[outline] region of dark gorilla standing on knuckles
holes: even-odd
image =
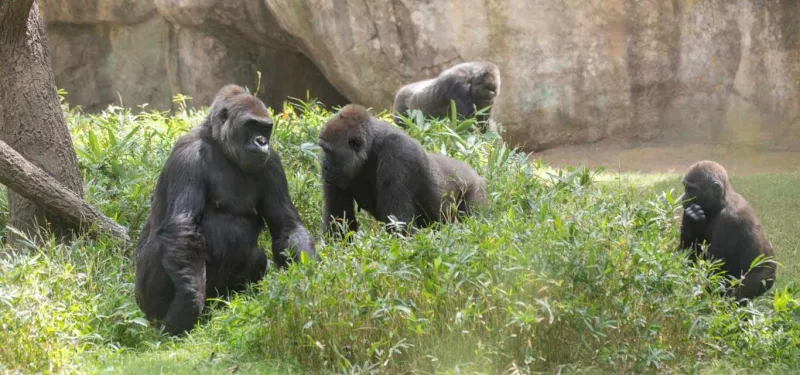
[[[477,61],[458,64],[442,72],[435,78],[416,82],[403,86],[396,95],[393,108],[394,114],[407,115],[408,110],[419,109],[427,116],[439,118],[443,118],[449,116],[451,105],[451,100],[454,101],[458,115],[462,117],[473,117],[476,111],[493,105],[496,97],[499,93],[501,84],[500,71],[494,63]],[[491,117],[491,109],[477,118],[485,126]],[[395,122],[401,126],[400,118],[395,116]]]
[[[694,249],[692,256],[693,260],[701,256],[701,247],[705,241],[709,244],[706,256],[724,261],[722,268],[729,277],[739,278],[746,275],[739,286],[728,290],[726,294],[734,296],[736,300],[751,299],[761,295],[771,288],[774,282],[776,271],[776,265],[773,260],[750,270],[751,263],[760,254],[774,259],[774,250],[764,235],[761,223],[746,200],[731,187],[726,170],[720,165],[712,161],[700,161],[691,166],[682,180],[686,190],[682,197],[684,210],[680,231],[681,248]]]
[[[292,248],[304,252],[315,260],[315,243],[304,226],[289,196],[287,180],[279,157],[269,146],[273,123],[262,102],[237,85],[227,85],[220,90],[213,102],[207,119],[187,134],[179,138],[161,172],[152,199],[151,212],[143,228],[136,250],[136,273],[135,294],[138,305],[149,317],[161,320],[166,330],[174,334],[190,330],[196,322],[207,298],[225,295],[263,277],[267,266],[266,256],[257,244],[258,235],[266,224],[271,233],[273,257],[278,266],[285,267],[288,260],[283,251]],[[299,252],[294,251],[293,258],[298,260]]]
[[[362,107],[357,105],[348,105],[343,108],[340,113],[326,123],[320,134],[319,145],[323,151],[322,155],[324,199],[324,225],[327,230],[334,231],[331,220],[346,220],[346,227],[350,230],[357,231],[354,207],[354,202],[382,222],[389,222],[389,216],[393,215],[400,221],[418,226],[426,226],[434,222],[453,219],[460,214],[469,214],[476,205],[485,201],[485,181],[467,164],[439,154],[425,152],[420,144],[397,128],[373,117]]]

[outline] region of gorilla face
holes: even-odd
[[[239,164],[245,169],[253,169],[264,165],[267,161],[270,155],[270,147],[269,143],[271,136],[273,124],[271,119],[264,120],[260,119],[247,119],[231,125],[234,136],[235,142],[238,146],[238,155]]]
[[[710,176],[706,176],[700,173],[688,173],[682,181],[684,186],[683,205],[685,209],[692,205],[696,204],[707,210],[715,208],[720,206],[724,197],[723,184]]]
[[[344,189],[349,188],[352,182],[361,172],[363,166],[368,157],[368,133],[362,128],[369,125],[369,123],[363,124],[348,117],[340,116],[329,121],[328,126],[320,133],[318,144],[322,150],[322,177],[324,181],[334,186]]]
[[[273,120],[269,117],[263,105],[257,107],[255,102],[244,105],[240,102],[233,106],[224,106],[212,111],[212,117],[210,123],[214,140],[224,151],[225,155],[244,171],[251,171],[263,167],[269,158],[270,154],[270,147],[269,143],[274,124]]]
[[[496,78],[494,74],[490,71],[475,78],[472,84],[472,90],[473,100],[478,108],[479,109],[493,104],[494,99],[498,94],[500,82]]]
[[[324,180],[334,186],[344,189],[348,188],[353,180],[361,171],[364,161],[367,157],[364,145],[366,143],[363,137],[355,134],[338,137],[334,140],[326,140],[321,137],[318,143],[323,151],[322,160],[322,176]]]

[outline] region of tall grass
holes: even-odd
[[[20,241],[0,255],[0,371],[42,372],[193,373],[207,371],[341,373],[666,373],[742,369],[782,372],[800,365],[800,328],[798,295],[793,283],[775,289],[752,305],[741,308],[717,296],[721,277],[705,275],[719,264],[689,267],[677,247],[674,196],[669,192],[645,190],[629,184],[598,184],[602,171],[577,168],[556,171],[509,148],[496,135],[472,133],[464,123],[409,118],[407,131],[429,149],[466,161],[488,180],[489,204],[481,212],[458,223],[424,229],[409,237],[386,233],[380,223],[361,213],[361,229],[350,242],[333,242],[321,236],[321,196],[316,140],[320,127],[332,114],[317,101],[294,101],[277,114],[273,143],[283,159],[293,199],[306,225],[317,235],[321,261],[272,272],[246,292],[212,304],[197,328],[186,338],[163,337],[143,318],[132,297],[131,249],[116,248],[101,240],[79,240],[62,247],[48,237]],[[135,114],[114,106],[95,116],[65,107],[90,202],[131,230],[134,239],[147,214],[150,191],[176,137],[201,121],[205,111],[189,109],[185,97],[177,97],[181,109],[173,116],[157,112]],[[267,233],[260,243],[267,250]]]

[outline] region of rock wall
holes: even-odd
[[[306,99],[307,93],[327,104],[336,105],[348,102],[326,79],[312,61],[293,46],[295,41],[285,33],[273,27],[274,23],[263,4],[256,1],[223,1],[201,0],[188,1],[174,0],[49,0],[40,5],[47,29],[57,86],[68,91],[68,101],[89,111],[101,110],[113,103],[134,107],[147,102],[149,108],[170,109],[173,95],[179,93],[191,96],[196,106],[208,106],[216,91],[226,83],[237,83],[256,91],[257,71],[262,73],[259,97],[277,110],[288,97]]]
[[[663,142],[731,143],[773,149],[800,150],[800,3],[796,0],[290,0],[244,0],[223,2],[210,0],[50,0],[43,6],[59,86],[68,89],[70,102],[95,110],[117,100],[118,91],[128,106],[145,101],[156,106],[169,105],[169,97],[177,91],[194,97],[196,103],[206,104],[218,87],[230,81],[252,86],[256,70],[263,71],[263,98],[274,107],[288,95],[304,97],[306,88],[328,105],[355,101],[379,109],[390,109],[395,91],[404,83],[433,76],[444,68],[463,61],[479,59],[493,60],[502,69],[503,85],[494,116],[507,127],[507,140],[531,150],[571,143],[585,143],[608,139],[649,140]]]

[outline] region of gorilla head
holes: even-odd
[[[213,103],[210,112],[209,120],[206,125],[211,128],[211,133],[217,147],[221,148],[224,154],[244,171],[250,171],[264,167],[270,155],[269,143],[274,123],[268,114],[265,105],[259,100],[246,92],[238,85],[227,85],[220,90]]]
[[[685,193],[683,197],[683,204],[685,209],[695,204],[701,206],[707,215],[710,212],[719,212],[723,206],[726,197],[726,193],[729,189],[730,185],[726,170],[721,165],[711,161],[701,161],[693,165],[685,175],[682,182],[685,187]]]
[[[480,64],[475,64],[476,72],[471,81],[471,92],[474,103],[477,109],[481,109],[492,105],[496,97],[499,93],[501,84],[500,77],[500,73],[498,67],[492,63],[487,62]]]
[[[363,107],[353,105],[344,107],[339,115],[330,120],[323,129],[320,134],[318,143],[324,153],[322,163],[322,176],[325,182],[343,189],[350,187],[353,179],[360,174],[367,159],[372,145],[371,124],[372,118],[366,115]]]

